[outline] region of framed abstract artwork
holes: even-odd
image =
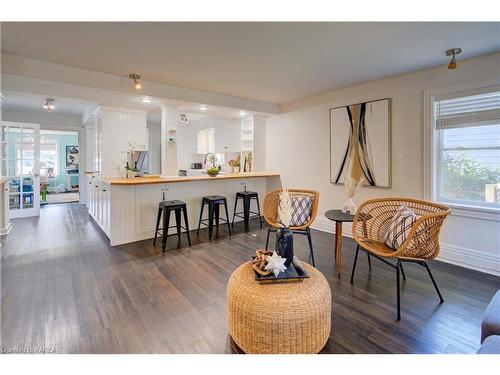
[[[79,151],[78,146],[66,146],[66,169],[78,169],[79,167]]]
[[[340,107],[330,109],[330,183],[341,184],[345,182],[346,178],[350,178],[362,185],[382,187],[391,187],[391,102],[390,98],[382,99]]]

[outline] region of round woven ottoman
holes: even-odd
[[[227,308],[229,331],[234,342],[246,353],[317,353],[325,346],[331,330],[331,292],[327,281],[321,273],[310,265],[303,263],[310,277],[300,282],[269,283],[261,284],[254,280],[254,273],[250,262],[241,265],[232,273],[227,286]]]

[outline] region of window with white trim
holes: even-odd
[[[442,202],[453,203],[470,206],[480,206],[500,209],[500,88],[496,87],[473,92],[439,96],[434,98],[434,116],[435,164],[436,170],[434,183],[436,199]]]
[[[53,175],[59,175],[59,162],[58,145],[56,141],[52,141],[42,140],[40,144],[40,165],[40,169],[49,169]],[[32,174],[33,168],[34,147],[33,144],[23,144],[22,148],[23,164],[21,167],[21,148],[19,144],[16,144],[16,158],[18,159],[16,171],[22,171],[23,176],[24,175]]]

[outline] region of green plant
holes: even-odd
[[[485,201],[485,184],[495,184],[500,182],[500,167],[492,168],[472,158],[468,151],[461,151],[456,155],[445,154],[443,157],[443,187],[442,185],[444,195],[449,198],[462,200]]]
[[[44,204],[47,200],[48,189],[48,185],[46,184],[44,184],[43,189],[42,188],[40,192],[41,200]]]
[[[212,177],[218,176],[216,175],[219,173],[219,169],[216,167],[214,166],[208,169],[207,170],[208,175]]]

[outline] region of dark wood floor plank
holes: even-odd
[[[150,240],[110,248],[106,237],[89,218],[84,207],[78,204],[44,206],[39,218],[16,219],[11,234],[1,240],[1,276],[2,280],[1,333],[3,348],[45,348],[61,353],[229,353],[238,350],[228,336],[225,303],[227,282],[233,270],[265,245],[266,230],[259,230],[256,221],[251,223],[251,231],[244,234],[242,225],[237,224],[232,238],[222,229],[219,237],[209,241],[207,231],[202,229],[199,237],[192,233],[193,246],[189,248],[184,238],[179,242],[174,236],[168,239],[167,253],[162,255],[160,246],[154,247]],[[425,270],[417,265],[405,265],[407,279],[402,285],[402,321],[395,320],[395,275],[393,270],[373,259],[371,272],[364,256],[360,257],[353,286],[349,281],[354,252],[353,241],[343,238],[343,270],[341,279],[337,279],[333,251],[333,235],[313,230],[313,239],[317,268],[325,275],[332,289],[332,328],[330,339],[321,353],[474,353],[479,346],[481,316],[488,302],[500,285],[500,278],[435,261],[431,265],[446,301],[441,305]],[[310,257],[306,236],[294,236],[295,252],[304,261]]]

